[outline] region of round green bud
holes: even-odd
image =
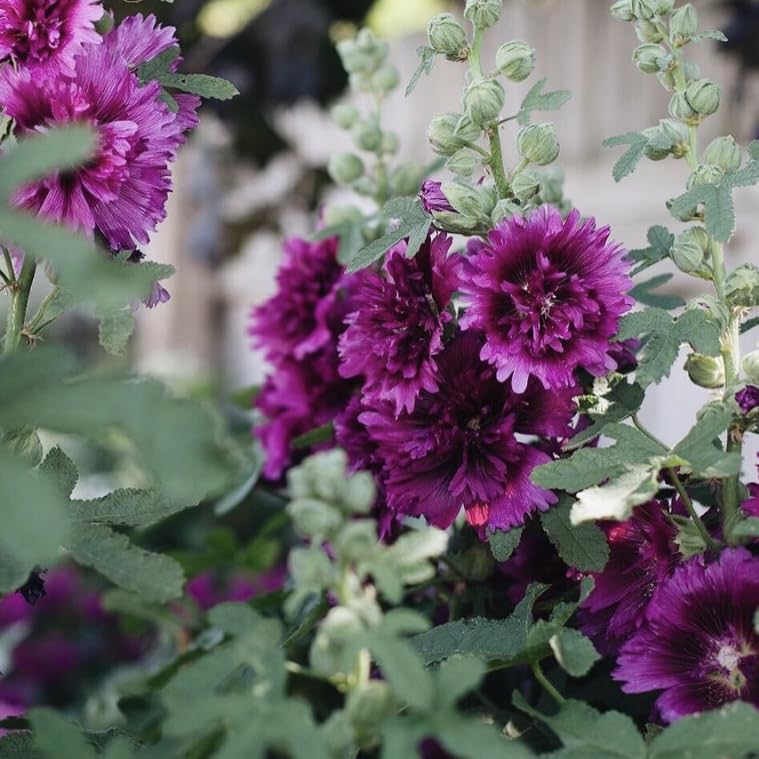
[[[330,176],[337,184],[344,185],[348,185],[353,183],[363,175],[364,171],[364,165],[361,159],[353,153],[344,153],[332,157],[329,162],[328,167],[328,172]]]
[[[369,557],[376,551],[378,544],[376,525],[373,520],[365,519],[359,519],[348,523],[341,530],[334,543],[335,551],[341,559],[350,562],[358,562]]]
[[[394,65],[386,64],[379,68],[372,77],[372,85],[374,92],[385,95],[397,88],[400,82],[400,75],[398,70]]]
[[[448,113],[434,118],[430,123],[427,133],[428,139],[434,151],[440,155],[450,156],[470,142],[476,142],[481,134],[481,129],[473,124],[468,117],[453,113]]]
[[[506,219],[510,219],[515,215],[520,213],[523,211],[523,207],[512,201],[504,199],[500,199],[497,203],[491,215],[491,222],[493,226],[496,226]]]
[[[632,0],[631,5],[632,12],[635,17],[640,20],[648,21],[654,18],[657,14],[657,0]]]
[[[395,168],[390,175],[390,186],[394,195],[412,195],[418,192],[424,177],[424,168],[419,164],[412,162],[404,162]]]
[[[636,48],[633,53],[633,60],[638,69],[644,73],[653,74],[657,73],[664,68],[663,62],[667,55],[666,51],[662,46],[652,43],[646,43]]]
[[[309,548],[296,548],[291,551],[288,557],[288,571],[296,585],[302,585],[309,588],[327,588],[332,581],[334,573],[332,565],[328,558],[320,548],[316,547]]]
[[[466,4],[464,14],[466,19],[477,29],[486,29],[495,25],[498,21],[501,15],[503,7],[503,0],[466,0]]]
[[[341,526],[343,518],[342,514],[332,506],[319,500],[311,498],[299,498],[290,502],[287,507],[287,511],[294,523],[295,528],[300,535],[307,537],[320,536],[324,537],[331,534]]]
[[[754,351],[745,355],[742,362],[742,368],[745,375],[750,382],[755,384],[759,383],[759,351]]]
[[[544,122],[527,126],[521,129],[517,137],[517,148],[519,153],[523,158],[531,163],[539,165],[545,165],[554,161],[559,154],[560,148],[555,129],[552,123]]]
[[[339,127],[346,130],[351,129],[357,122],[360,116],[360,112],[356,106],[346,103],[342,103],[334,106],[331,111],[332,118]]]
[[[706,79],[689,82],[684,94],[688,105],[698,114],[702,116],[707,116],[713,114],[718,110],[720,103],[720,89],[718,85],[710,80]]]
[[[523,205],[539,195],[541,187],[540,179],[531,171],[527,170],[519,173],[512,182],[511,187],[514,194]]]
[[[371,680],[358,688],[353,690],[348,694],[345,705],[345,709],[353,727],[358,735],[360,743],[365,747],[377,740],[377,731],[379,726],[397,710],[397,704],[391,688],[384,680]]]
[[[674,119],[664,119],[660,121],[660,127],[662,131],[667,137],[672,145],[671,152],[675,158],[681,158],[687,154],[689,149],[689,130],[681,121]]]
[[[383,135],[382,131],[378,125],[373,121],[361,121],[356,124],[352,130],[352,137],[357,147],[368,152],[376,152],[381,147]]]
[[[352,184],[352,190],[358,194],[367,197],[373,197],[377,190],[376,183],[369,177],[361,177]]]
[[[483,582],[491,575],[496,564],[491,551],[487,544],[481,542],[477,542],[461,552],[455,555],[456,565],[461,571],[465,578],[474,582]]]
[[[467,88],[464,94],[464,104],[467,115],[474,124],[483,127],[488,126],[498,119],[505,101],[505,93],[502,85],[497,80],[479,80],[471,83]]]
[[[688,356],[685,364],[685,368],[692,382],[701,387],[710,389],[714,389],[723,387],[725,383],[725,373],[723,359],[694,353]]]
[[[716,166],[708,164],[701,164],[689,176],[686,185],[689,190],[698,185],[709,185],[718,184],[721,180],[724,174],[723,170]]]
[[[696,10],[690,2],[676,9],[670,20],[670,33],[674,47],[680,47],[688,43],[698,31],[698,16]]]
[[[683,92],[676,92],[672,97],[669,104],[669,112],[672,117],[680,120],[690,125],[699,123],[699,118],[698,113],[693,109]]]
[[[493,207],[487,208],[479,189],[466,184],[455,182],[442,182],[441,191],[448,200],[450,204],[458,213],[469,217],[482,219],[488,217]]]
[[[323,621],[312,643],[309,655],[311,667],[319,673],[329,676],[346,672],[354,665],[355,651],[350,644],[351,639],[365,632],[365,627],[359,615],[352,609],[342,606],[338,606],[331,609]]]
[[[728,302],[732,307],[747,308],[753,307],[759,300],[759,268],[752,264],[741,264],[728,275],[725,285],[725,290]]]
[[[496,64],[498,72],[513,82],[520,82],[527,78],[533,71],[535,66],[535,50],[525,42],[520,40],[514,40],[501,45],[496,54]]]
[[[470,177],[476,168],[482,164],[482,157],[476,152],[469,148],[461,148],[449,158],[446,164],[446,168],[453,173],[459,176],[466,177]]]
[[[324,222],[325,226],[337,226],[343,224],[362,222],[363,216],[360,210],[354,206],[335,206],[331,205],[325,208],[324,215]]]
[[[674,9],[675,0],[656,0],[656,14],[662,16],[667,15]]]
[[[382,153],[388,155],[395,155],[400,148],[400,140],[397,134],[394,132],[385,131],[382,135],[382,139],[380,147]]]
[[[632,11],[632,4],[631,0],[617,0],[611,7],[610,12],[613,17],[619,20],[627,22],[633,21],[635,20],[635,16]]]
[[[370,72],[373,67],[374,61],[372,56],[368,55],[359,48],[354,40],[343,40],[337,44],[337,50],[345,70],[350,74],[358,74]]]
[[[636,35],[641,42],[645,42],[658,43],[664,40],[664,36],[656,25],[649,21],[638,21],[635,26]]]
[[[709,252],[709,236],[704,228],[699,226],[693,226],[682,232],[676,239],[671,255],[676,266],[683,272],[692,274],[704,271],[708,260]]]
[[[710,143],[706,148],[703,155],[704,162],[718,167],[726,172],[736,171],[740,167],[742,160],[741,148],[732,136],[726,136],[717,138]]]
[[[642,133],[648,140],[644,150],[646,157],[654,161],[664,160],[671,153],[671,143],[664,130],[659,126],[644,129]]]
[[[465,31],[453,15],[449,13],[444,13],[436,16],[430,21],[427,30],[430,47],[438,53],[455,60],[462,60],[466,58],[468,49],[468,41]]]

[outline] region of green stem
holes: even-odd
[[[663,448],[668,450],[670,447],[647,429],[642,423],[636,413],[632,417],[633,424],[638,430],[652,441]]]
[[[483,30],[479,28],[475,28],[472,45],[468,58],[470,70],[473,80],[478,80],[483,78],[483,74],[481,64],[481,50],[483,39]]]
[[[490,133],[490,146],[491,150],[489,164],[492,171],[499,197],[502,199],[508,198],[511,194],[508,180],[505,173],[500,135],[497,124]]]
[[[539,661],[531,661],[531,668],[536,679],[547,693],[560,705],[562,705],[567,701],[564,697],[547,678],[543,671]]]
[[[12,258],[9,252],[6,248],[3,248],[3,254],[6,267],[7,271],[7,277],[11,282],[15,282],[16,278],[15,275],[15,271]]]
[[[22,336],[30,292],[36,270],[36,262],[28,253],[24,258],[22,269],[17,281],[14,285],[12,291],[10,309],[8,315],[4,346],[4,353],[9,353],[16,350],[21,345]]]
[[[677,491],[686,508],[690,517],[695,524],[698,531],[705,544],[710,551],[714,553],[719,553],[720,547],[718,543],[712,538],[703,522],[698,514],[692,501],[684,486],[674,468],[668,468],[667,472],[673,485]]]

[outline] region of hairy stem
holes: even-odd
[[[705,544],[710,551],[714,553],[719,553],[720,547],[718,543],[712,538],[703,522],[698,514],[692,501],[677,473],[674,468],[668,468],[667,472],[673,485],[678,493],[691,519],[695,524],[698,531]]]
[[[489,135],[491,152],[490,154],[489,165],[492,171],[499,197],[502,199],[509,197],[510,190],[504,167],[502,148],[498,126],[496,124],[490,131]]]
[[[8,315],[4,344],[4,353],[14,352],[21,344],[22,336],[30,292],[36,271],[36,261],[30,256],[26,254],[20,274],[11,291],[11,303]]]
[[[539,661],[531,661],[531,668],[536,679],[547,693],[560,705],[564,704],[567,700],[563,696],[547,678],[543,671]]]

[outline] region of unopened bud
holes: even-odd
[[[723,387],[725,383],[724,361],[720,358],[702,355],[703,354],[693,353],[686,358],[685,368],[692,382],[701,387],[712,389]]]
[[[398,707],[392,690],[386,682],[381,680],[371,680],[358,688],[350,691],[345,703],[345,710],[358,737],[359,741],[363,745],[371,744],[372,740],[376,737],[379,727],[389,717],[396,712]]]
[[[718,184],[725,173],[720,168],[714,165],[699,165],[689,176],[686,185],[689,190],[695,186],[704,185],[709,185]]]
[[[500,199],[491,214],[491,221],[494,227],[496,226],[506,219],[511,219],[514,215],[519,214],[523,211],[523,208],[519,205],[510,200]]]
[[[640,20],[649,21],[657,15],[657,0],[632,0],[631,5],[631,9],[634,16]]]
[[[386,155],[395,155],[400,148],[400,140],[398,136],[395,132],[383,132],[380,148],[381,152]]]
[[[688,104],[696,113],[703,116],[707,116],[714,113],[718,110],[720,103],[720,89],[717,84],[707,79],[701,79],[689,83],[684,94]]]
[[[675,119],[664,119],[660,121],[660,128],[670,141],[672,155],[676,158],[681,158],[687,154],[689,149],[689,131],[686,125],[680,121]]]
[[[430,45],[437,53],[444,55],[451,59],[465,59],[468,46],[466,32],[451,13],[443,13],[433,18],[428,25],[428,37]]]
[[[545,165],[554,161],[558,156],[560,148],[557,136],[553,124],[545,122],[527,126],[521,129],[517,137],[517,147],[520,155],[532,164]]]
[[[355,125],[359,118],[360,114],[358,108],[352,104],[343,103],[335,105],[332,109],[331,114],[333,119],[337,125],[343,129],[350,129]]]
[[[473,124],[468,117],[453,113],[448,113],[434,118],[430,123],[427,133],[428,139],[434,151],[442,156],[450,156],[468,143],[477,141],[481,134],[481,129]]]
[[[664,36],[659,28],[653,22],[641,20],[636,23],[635,26],[636,35],[641,42],[648,43],[658,43],[664,40]]]
[[[619,20],[627,22],[633,21],[635,20],[635,16],[632,11],[632,4],[631,0],[617,0],[611,7],[610,12],[613,17]]]
[[[656,13],[663,16],[668,14],[672,11],[674,6],[675,0],[656,0]]]
[[[372,77],[372,85],[375,92],[380,94],[385,95],[393,91],[398,85],[400,81],[400,75],[398,70],[394,65],[386,64],[379,68]]]
[[[331,158],[328,167],[328,171],[331,177],[337,184],[344,185],[348,185],[354,182],[362,176],[364,172],[364,165],[361,159],[354,154],[350,153],[335,155]]]
[[[360,519],[348,523],[341,530],[334,543],[334,547],[341,560],[351,562],[358,562],[368,558],[378,545],[376,526],[374,520]]]
[[[725,292],[729,305],[734,307],[751,308],[759,305],[759,268],[752,264],[741,264],[728,275],[725,285]]]
[[[531,74],[535,66],[535,50],[525,42],[520,40],[514,40],[506,43],[499,48],[496,55],[496,64],[498,72],[513,82],[521,82]]]
[[[464,103],[467,115],[475,125],[484,127],[493,123],[498,118],[504,105],[505,95],[502,85],[497,80],[478,80],[471,83],[467,88],[464,94]]]
[[[483,220],[488,219],[496,201],[490,202],[490,198],[480,188],[457,182],[443,182],[440,189],[449,203],[458,213],[471,218]]]
[[[670,20],[670,33],[674,47],[680,47],[688,43],[698,31],[698,18],[696,10],[690,2],[676,9]]]
[[[732,136],[718,137],[710,143],[706,148],[703,156],[704,162],[718,167],[725,172],[731,172],[735,171],[740,167],[742,159],[741,151],[740,147]]]
[[[689,228],[680,234],[677,238],[671,254],[674,264],[682,271],[691,274],[704,270],[709,255],[709,237],[704,227],[696,226]]]
[[[446,163],[446,168],[453,173],[463,177],[470,177],[474,171],[482,162],[482,157],[472,149],[468,148],[462,148],[452,155]]]
[[[464,13],[466,19],[477,29],[486,29],[495,25],[498,21],[501,15],[503,7],[503,0],[467,0]]]
[[[379,126],[373,122],[358,122],[354,127],[352,131],[352,136],[357,147],[365,151],[374,152],[378,150],[382,143],[383,134]]]
[[[511,186],[512,191],[519,201],[524,204],[534,198],[539,194],[541,185],[540,180],[534,173],[528,170],[520,172],[514,179]]]
[[[653,161],[663,160],[670,154],[672,145],[668,136],[660,126],[647,128],[643,130],[642,134],[648,141],[644,150],[646,157]]]
[[[662,46],[652,43],[646,43],[636,48],[633,54],[633,60],[638,69],[644,73],[653,74],[657,73],[664,68],[663,63],[667,55],[666,51]]]
[[[743,371],[747,379],[753,383],[759,383],[759,351],[751,351],[743,358],[742,365]]]
[[[403,196],[415,194],[418,190],[421,183],[424,177],[424,168],[419,164],[412,162],[405,162],[397,167],[390,175],[390,185],[394,195]]]
[[[680,120],[690,125],[697,124],[699,121],[698,113],[692,107],[683,92],[676,92],[672,97],[669,104],[669,112],[672,117]]]

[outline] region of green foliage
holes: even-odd
[[[641,249],[637,249],[630,251],[629,258],[637,264],[631,273],[631,276],[635,276],[644,270],[669,257],[675,242],[675,236],[664,227],[657,225],[650,228],[647,233],[648,247]]]
[[[513,528],[507,532],[500,531],[490,532],[488,538],[491,551],[494,559],[499,562],[504,562],[509,559],[518,546],[522,536],[523,528]]]
[[[638,284],[629,291],[629,295],[642,304],[653,307],[670,310],[681,307],[685,305],[685,300],[678,296],[652,292],[673,279],[673,274],[669,273],[665,273],[657,276]]]
[[[419,65],[412,76],[406,89],[405,94],[408,98],[415,89],[423,75],[428,75],[431,73],[435,60],[436,53],[434,49],[428,46],[421,46],[417,48],[417,54],[420,60]]]
[[[525,126],[529,124],[534,111],[548,111],[557,110],[571,99],[571,92],[564,90],[560,90],[547,92],[543,92],[548,79],[544,78],[534,84],[526,95],[521,104],[517,118],[519,124]]]
[[[131,307],[127,307],[111,310],[103,314],[99,324],[99,341],[101,346],[112,355],[121,355],[125,353],[128,342],[135,328],[134,312]]]
[[[625,153],[618,159],[613,168],[613,177],[616,182],[620,181],[625,177],[633,173],[638,163],[643,156],[649,139],[642,134],[633,132],[626,133],[608,138],[602,143],[606,147],[613,147],[621,145],[625,145],[629,146]]]
[[[571,524],[570,515],[573,500],[563,496],[558,504],[540,515],[543,528],[564,562],[569,566],[584,572],[601,572],[607,563],[609,556],[609,549],[605,534],[595,525],[587,524],[576,526]]]

